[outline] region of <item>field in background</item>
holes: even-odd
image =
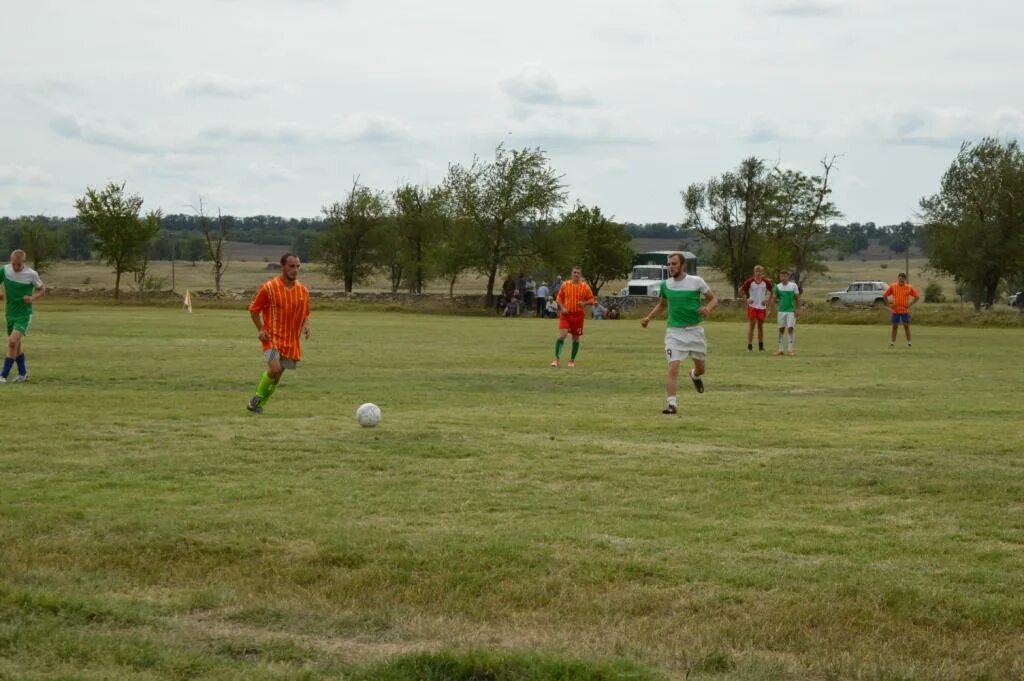
[[[844,260],[828,263],[829,272],[813,278],[806,287],[805,295],[809,301],[822,302],[829,291],[844,290],[849,282],[859,279],[893,281],[905,265],[902,259],[879,261]],[[112,288],[114,280],[109,267],[97,263],[65,261],[56,265],[43,277],[47,285],[65,288]],[[211,266],[207,263],[176,262],[173,274],[170,262],[159,261],[151,264],[150,274],[160,280],[162,289],[171,289],[172,281],[177,291],[209,289],[214,287]],[[263,281],[278,272],[277,256],[272,258],[268,255],[263,258],[232,260],[222,281],[225,289],[254,289]],[[953,280],[945,276],[926,272],[924,259],[911,259],[910,280],[922,290],[931,280],[939,283],[950,302],[956,300]],[[313,289],[342,289],[342,284],[326,277],[317,263],[305,263],[300,277]],[[457,295],[482,294],[486,289],[486,279],[473,273],[458,279],[454,290]],[[723,297],[732,297],[732,291],[721,274],[712,268],[700,267],[698,272]],[[356,287],[357,291],[389,291],[389,282],[382,276],[372,281]],[[448,282],[431,281],[426,290],[433,293],[448,293]],[[626,282],[616,280],[601,290],[602,296],[614,295]],[[132,290],[133,283],[129,274],[122,282],[123,290]]]
[[[390,656],[419,651],[533,651],[587,660],[625,657],[670,679],[1006,679],[1024,676],[1024,493],[1020,410],[1019,331],[923,327],[912,350],[887,348],[885,327],[801,326],[796,359],[744,353],[741,324],[708,323],[711,346],[707,394],[682,386],[680,417],[662,417],[662,329],[641,330],[635,322],[589,323],[578,370],[549,370],[553,322],[320,311],[302,368],[289,373],[262,418],[242,409],[262,369],[250,321],[241,311],[73,305],[53,299],[40,309],[26,345],[33,381],[0,387],[8,431],[0,478],[0,679],[338,679]],[[352,413],[366,399],[384,407],[381,428],[359,430]]]

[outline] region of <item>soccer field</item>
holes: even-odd
[[[796,358],[745,353],[745,324],[708,322],[710,353],[705,395],[681,380],[679,417],[662,416],[665,365],[660,321],[643,331],[636,321],[588,322],[577,369],[550,370],[554,321],[316,311],[300,369],[288,372],[262,417],[243,409],[264,367],[247,312],[80,305],[42,302],[25,345],[32,381],[0,387],[6,437],[0,463],[0,679],[352,679],[387,658],[425,651],[527,653],[612,664],[604,678],[737,679],[1007,679],[1024,677],[1024,471],[1019,330],[915,327],[914,348],[888,348],[888,326],[799,325]],[[352,415],[367,400],[383,408],[381,427],[361,430]]]

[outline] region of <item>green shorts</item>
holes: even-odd
[[[14,331],[18,331],[23,336],[28,335],[28,330],[31,323],[31,316],[23,317],[7,320],[7,335],[10,336]]]

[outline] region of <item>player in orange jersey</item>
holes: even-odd
[[[298,256],[287,252],[281,259],[281,274],[269,280],[262,285],[249,306],[252,321],[258,330],[258,335],[268,367],[261,378],[255,394],[246,406],[249,411],[259,414],[275,390],[285,369],[294,369],[301,358],[301,337],[309,338],[310,297],[308,289],[297,280],[301,264]]]
[[[919,292],[908,283],[908,279],[906,273],[899,273],[897,282],[892,283],[884,292],[883,297],[889,305],[891,316],[891,338],[890,347],[894,347],[898,332],[899,326],[902,322],[908,347],[912,347],[910,325],[911,320],[910,309],[920,298]]]
[[[568,363],[568,368],[574,368],[580,345],[580,338],[583,334],[583,329],[586,305],[593,306],[596,301],[593,293],[588,284],[582,280],[582,271],[580,266],[573,266],[571,280],[562,284],[556,297],[559,314],[559,332],[555,347],[555,357],[552,361],[550,366],[556,368],[560,366],[560,356],[567,335],[572,334],[571,358]]]

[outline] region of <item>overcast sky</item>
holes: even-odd
[[[371,187],[390,191],[403,182],[439,184],[449,163],[469,164],[475,154],[490,158],[496,145],[543,147],[569,187],[571,200],[596,205],[622,222],[679,222],[683,217],[679,190],[736,166],[750,154],[813,174],[825,155],[837,155],[835,200],[847,220],[888,224],[915,218],[920,197],[933,193],[962,141],[993,135],[1007,141],[1024,136],[1024,53],[1019,45],[1024,9],[1021,0],[636,0],[632,2],[569,0],[431,0],[179,0],[175,2],[0,0],[0,215],[74,215],[73,202],[88,187],[123,181],[152,208],[188,213],[202,195],[207,207],[234,215],[317,216],[324,204],[342,199],[356,177]]]

